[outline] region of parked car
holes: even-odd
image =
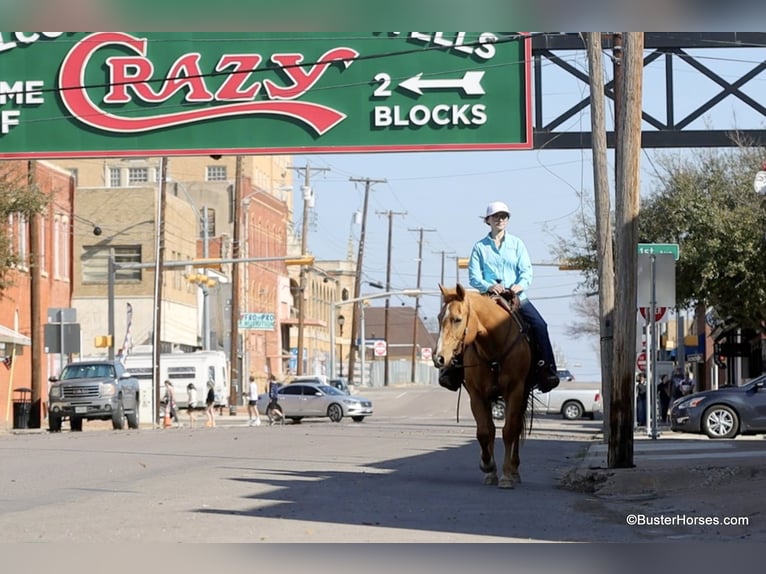
[[[678,432],[703,433],[712,438],[732,438],[740,434],[754,434],[766,432],[766,375],[763,375],[741,386],[728,386],[713,390],[699,392],[679,398],[672,404],[670,412],[671,430]]]
[[[560,381],[562,382],[567,381],[574,381],[574,377],[568,369],[557,369],[557,377],[558,375]]]
[[[362,422],[364,418],[373,414],[373,406],[370,400],[357,395],[349,395],[330,385],[322,383],[322,378],[310,377],[300,377],[285,385],[279,389],[277,402],[278,406],[285,416],[295,422],[299,422],[306,417],[327,417],[333,422],[340,422],[343,417],[349,417],[355,422]],[[268,394],[263,394],[258,400],[257,404],[259,411],[265,413],[269,402]]]
[[[48,400],[49,407],[48,414],[50,432],[61,432],[63,418],[68,418],[71,431],[82,431],[83,420],[111,420],[114,430],[122,430],[126,419],[130,429],[139,429],[139,382],[124,367],[120,361],[97,360],[71,363],[64,367],[59,377],[51,376]]]
[[[332,386],[345,393],[346,394],[351,394],[346,378],[335,378],[329,380],[328,383]]]

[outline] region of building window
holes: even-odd
[[[39,239],[40,243],[39,249],[40,267],[42,275],[47,275],[47,263],[46,259],[47,251],[47,229],[48,221],[47,217],[40,217],[39,221],[40,229]]]
[[[207,235],[208,239],[215,237],[215,210],[207,207]],[[203,207],[203,211],[201,217],[200,234],[200,238],[204,240],[204,218],[205,216]]]
[[[69,258],[70,252],[70,244],[69,239],[70,237],[69,220],[68,216],[62,216],[61,221],[61,227],[60,234],[61,238],[60,245],[60,255],[61,259],[60,276],[63,280],[68,280],[70,276],[69,272],[70,268],[70,262]]]
[[[207,166],[206,171],[206,181],[227,181],[227,173],[225,165],[215,165],[213,166]]]
[[[131,186],[150,182],[149,181],[149,171],[148,167],[129,167],[128,170],[128,185]]]
[[[83,246],[81,258],[82,262],[82,283],[108,283],[108,259],[110,247],[102,246]],[[113,246],[115,261],[117,267],[115,271],[115,282],[132,282],[141,281],[141,269],[119,269],[120,264],[141,263],[141,245],[132,245],[130,246]]]
[[[121,187],[122,185],[121,168],[117,167],[109,167],[109,187]]]

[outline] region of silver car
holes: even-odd
[[[327,417],[333,422],[340,422],[343,417],[349,417],[355,422],[362,422],[364,418],[373,414],[372,402],[364,397],[346,394],[334,387],[323,383],[319,380],[312,382],[302,379],[298,382],[294,382],[281,387],[278,391],[277,405],[287,418],[297,422],[306,417]],[[268,394],[259,397],[257,405],[260,412],[267,413],[267,408],[270,402]]]

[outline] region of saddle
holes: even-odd
[[[520,302],[515,292],[509,289],[505,289],[501,294],[490,295],[496,303],[510,314],[520,309]]]

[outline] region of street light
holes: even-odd
[[[342,379],[343,375],[343,346],[341,340],[340,344],[339,361],[339,375]],[[343,335],[343,327],[345,323],[345,318],[343,314],[337,316],[337,321],[339,328],[339,335],[342,339]]]

